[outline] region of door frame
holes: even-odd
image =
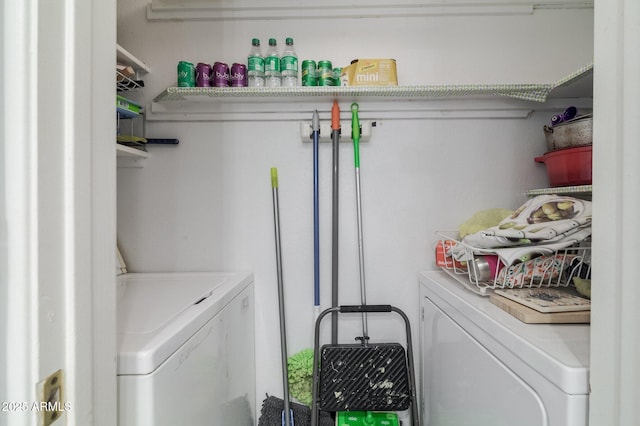
[[[4,327],[1,335],[4,366],[0,396],[15,409],[0,414],[0,422],[12,425],[34,425],[41,413],[32,405],[41,401],[39,382],[58,370],[63,370],[64,417],[68,425],[113,425],[117,408],[115,341],[115,289],[116,181],[115,124],[113,71],[115,63],[116,0],[69,0],[62,2],[31,0],[27,2],[3,0],[2,59],[4,74],[1,127],[3,135],[2,154],[3,168],[0,236],[2,244],[0,250],[2,311]]]
[[[640,320],[640,287],[637,282],[637,265],[640,258],[640,225],[637,220],[640,198],[637,188],[640,177],[637,161],[640,156],[640,101],[640,3],[636,0],[600,0],[595,2],[594,25],[594,87],[593,214],[595,218],[593,225],[593,294],[591,331],[590,408],[590,425],[634,425],[640,417],[640,369],[637,358],[640,347],[640,329],[637,325]]]

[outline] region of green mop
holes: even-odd
[[[314,352],[312,348],[304,349],[288,358],[288,375],[291,395],[300,402],[305,405],[310,406],[312,402],[312,390],[313,364]]]

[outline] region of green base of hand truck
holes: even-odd
[[[344,411],[336,413],[336,426],[399,426],[398,416],[396,413],[384,412],[358,411]]]

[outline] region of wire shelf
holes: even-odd
[[[555,83],[454,84],[431,85],[365,86],[307,86],[270,88],[266,87],[169,87],[155,98],[153,102],[210,102],[214,100],[238,100],[249,98],[253,100],[262,98],[266,101],[271,101],[275,99],[334,98],[338,97],[355,98],[361,98],[368,97],[389,100],[426,100],[441,99],[503,97],[538,102],[545,102],[551,94],[557,90],[561,91],[575,83],[583,80],[588,83],[593,71],[593,63],[579,69],[570,75]]]
[[[153,100],[157,102],[174,101],[194,101],[198,98],[243,98],[320,97],[324,96],[335,97],[345,96],[350,97],[367,96],[396,99],[415,98],[450,98],[470,96],[500,96],[542,102],[546,99],[553,86],[549,84],[490,84],[480,85],[445,85],[385,86],[354,86],[350,87],[342,86],[335,87],[327,86],[308,86],[268,88],[264,87],[257,88],[251,87],[169,87]]]

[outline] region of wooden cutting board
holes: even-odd
[[[500,295],[492,294],[490,297],[490,301],[497,306],[525,323],[545,323],[549,324],[574,323],[590,323],[590,311],[551,312],[549,313],[543,313],[506,298]]]

